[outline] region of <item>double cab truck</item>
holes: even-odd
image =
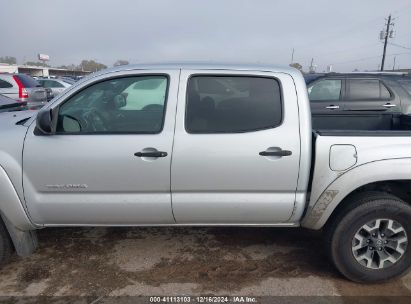
[[[323,231],[326,245],[331,260],[342,275],[355,282],[374,282],[387,280],[405,274],[411,265],[410,241],[411,233],[411,119],[406,115],[391,117],[392,123],[367,130],[313,130],[307,88],[302,75],[295,69],[264,66],[203,64],[160,64],[118,67],[93,74],[69,88],[38,112],[0,113],[0,262],[4,264],[14,249],[20,257],[32,253],[37,246],[36,230],[49,227],[82,226],[251,226],[300,227]]]

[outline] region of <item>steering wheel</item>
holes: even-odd
[[[105,123],[105,119],[99,111],[95,108],[90,108],[90,109],[82,114],[82,119],[84,123],[84,130],[90,131],[91,132],[106,131],[108,130]]]

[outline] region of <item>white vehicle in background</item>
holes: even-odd
[[[66,89],[72,86],[71,85],[71,84],[63,80],[59,79],[38,79],[37,81],[39,82],[41,86],[45,88],[49,88],[52,90],[54,97],[59,95],[60,94]]]

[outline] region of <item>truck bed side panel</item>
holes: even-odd
[[[346,136],[317,136],[316,141],[316,152],[313,182],[308,209],[302,223],[302,225],[308,228],[320,229],[336,206],[350,193],[361,186],[378,181],[406,179],[410,179],[411,165],[410,150],[411,152],[411,141],[409,137],[403,136],[380,137]],[[354,146],[356,159],[355,164],[343,170],[330,169],[330,150],[337,146]],[[341,154],[333,157],[334,161],[346,159],[347,155]]]

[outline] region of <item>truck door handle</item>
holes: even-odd
[[[155,158],[162,157],[166,157],[168,155],[167,152],[158,151],[154,151],[152,152],[136,152],[134,155],[138,157],[151,157]]]
[[[259,155],[262,156],[280,156],[280,157],[284,156],[288,156],[292,155],[292,152],[288,150],[280,150],[276,151],[265,151],[259,152]]]
[[[338,109],[341,107],[334,105],[329,105],[331,106],[327,106],[326,109],[330,109],[333,110]]]
[[[396,105],[395,104],[387,103],[381,106],[384,106],[382,107],[389,108],[396,107]]]

